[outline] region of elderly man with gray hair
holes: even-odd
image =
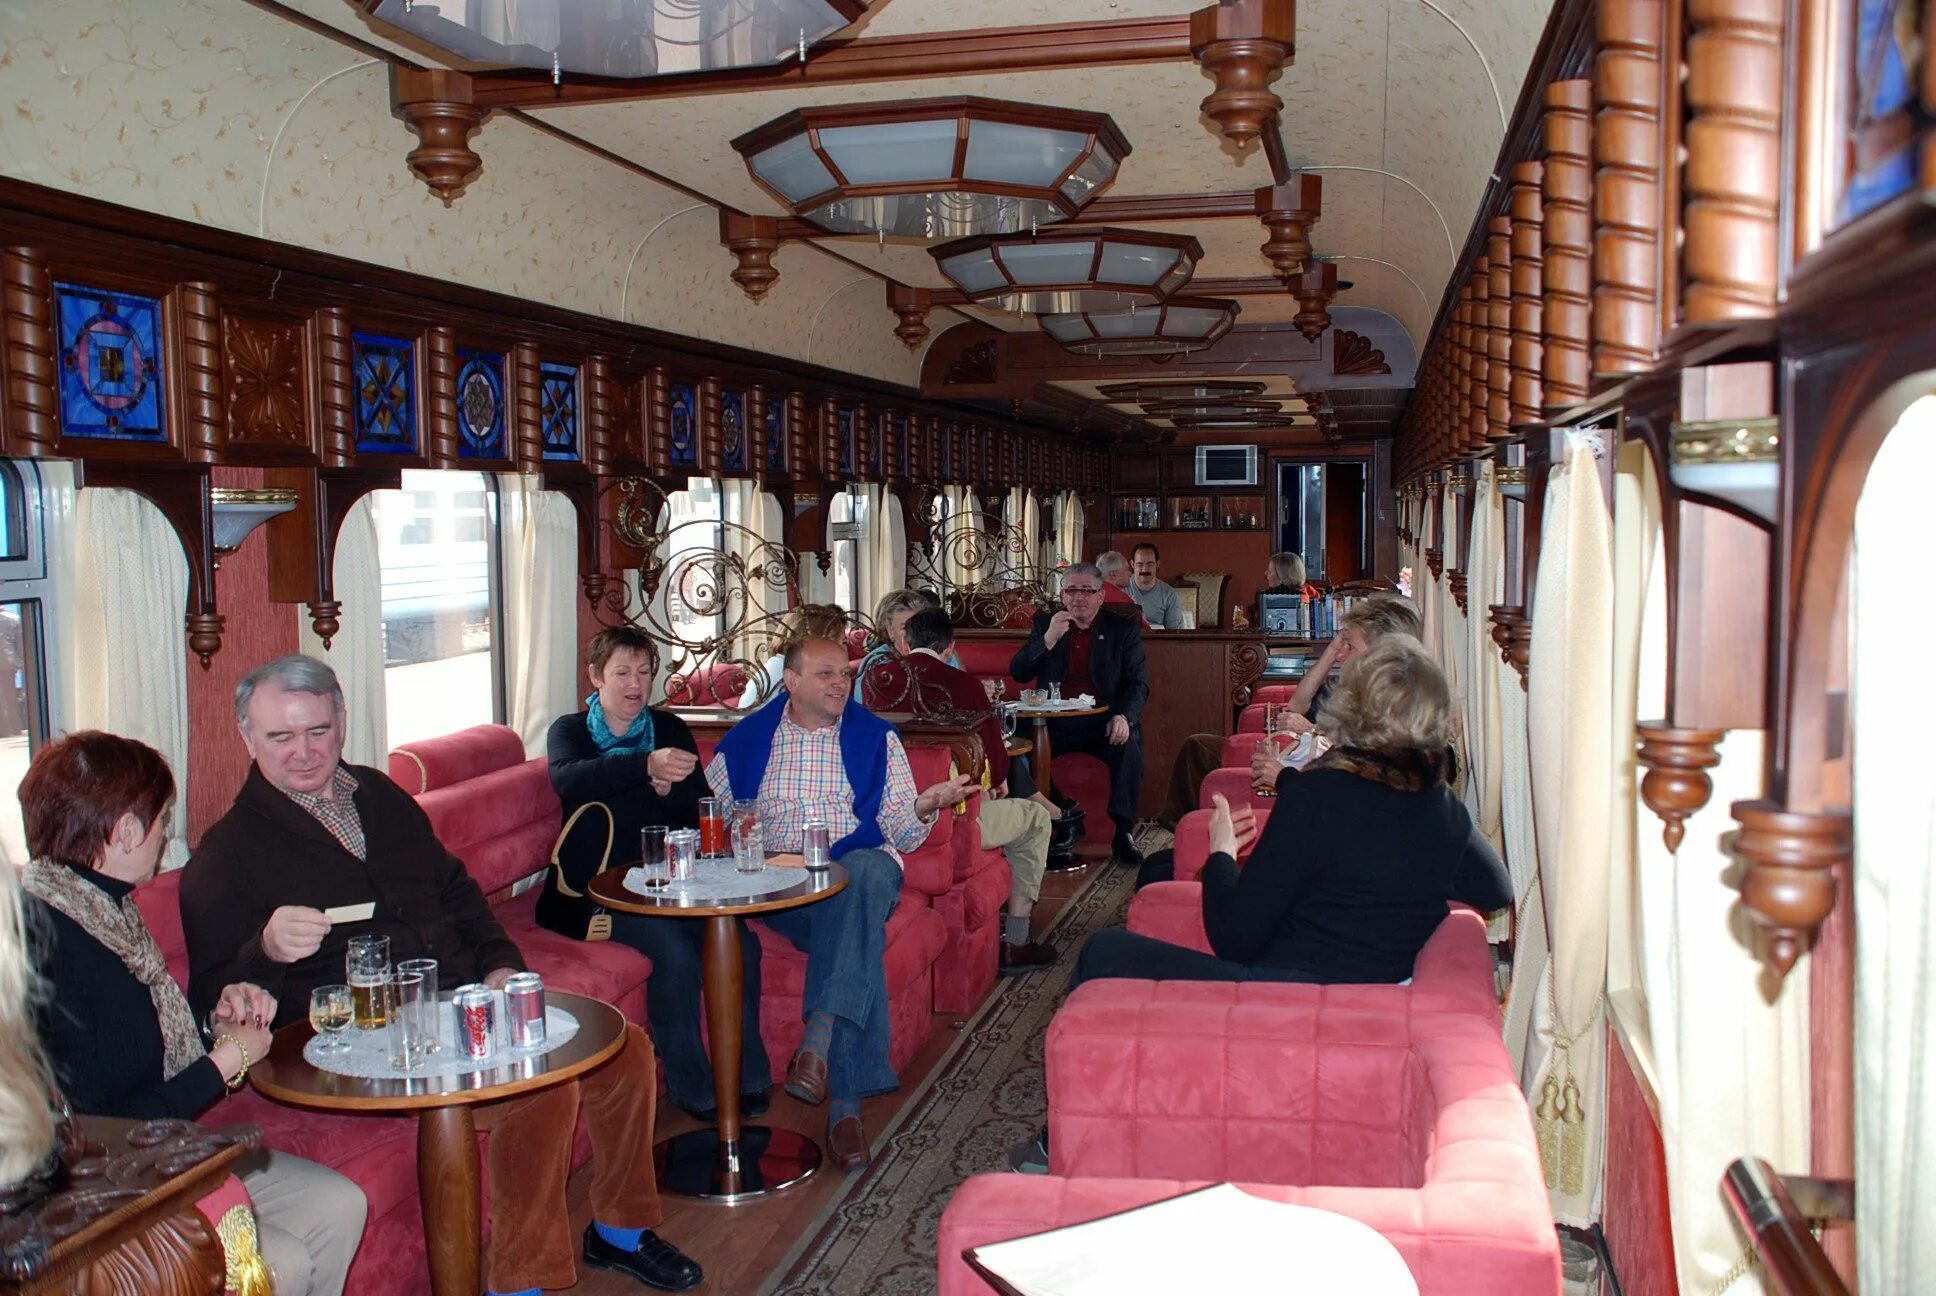
[[[190,961],[190,1000],[198,1014],[208,1011],[221,987],[242,980],[261,986],[277,998],[277,1027],[306,1017],[312,990],[341,980],[351,936],[387,936],[393,960],[436,958],[440,982],[500,985],[527,964],[464,865],[440,843],[424,810],[382,771],[343,763],[344,696],[333,670],[314,658],[290,654],[256,669],[236,689],[236,717],[253,765],[232,807],[203,837],[183,874],[180,901]],[[652,1159],[657,1067],[653,1046],[641,1027],[630,1024],[618,1055],[572,1082],[477,1108],[477,1123],[489,1130],[493,1222],[488,1274],[491,1293],[507,1296],[576,1284],[565,1196],[571,1141],[582,1098],[598,1170],[591,1187],[593,1221],[582,1236],[583,1263],[623,1272],[660,1291],[689,1291],[704,1280],[699,1266],[653,1232],[661,1217]]]
[[[1103,582],[1102,602],[1105,610],[1117,615],[1134,616],[1148,630],[1149,624],[1139,605],[1129,592],[1131,577],[1130,562],[1118,551],[1110,550],[1099,554],[1094,565]]]

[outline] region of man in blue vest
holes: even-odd
[[[787,1072],[786,1091],[813,1106],[832,1097],[828,1133],[829,1156],[846,1169],[866,1165],[870,1154],[860,1115],[862,1099],[899,1085],[889,1059],[889,1006],[884,964],[887,925],[903,884],[899,853],[921,845],[938,813],[963,801],[976,787],[971,776],[956,777],[917,793],[904,749],[893,727],[852,701],[853,675],[842,643],[809,637],[787,649],[783,693],[738,723],[721,741],[705,775],[714,794],[734,805],[757,803],[768,851],[799,852],[804,823],[819,818],[829,826],[833,856],[851,875],[847,889],[823,901],[763,917],[766,923],[809,956],[804,1002],[806,1035]]]

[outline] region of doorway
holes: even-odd
[[[1366,515],[1369,502],[1370,463],[1364,460],[1279,461],[1277,462],[1277,549],[1299,554],[1304,562],[1308,581],[1333,585],[1365,579],[1371,570],[1370,533]]]

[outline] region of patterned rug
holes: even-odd
[[[781,1265],[762,1296],[931,1296],[935,1291],[938,1222],[953,1191],[971,1174],[1008,1170],[1007,1151],[1039,1128],[1046,1110],[1043,1049],[1045,1031],[1067,988],[1077,950],[1089,932],[1125,922],[1136,870],[1104,866],[1062,910],[1047,935],[1064,954],[1059,965],[1041,974],[1003,980],[971,1021],[950,1055],[932,1070],[923,1091],[904,1106],[870,1168],[827,1210],[816,1232]]]

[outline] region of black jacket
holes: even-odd
[[[602,754],[591,734],[584,712],[558,718],[548,731],[547,750],[551,782],[563,805],[566,821],[580,806],[600,801],[610,808],[615,824],[609,861],[603,858],[606,840],[606,818],[594,809],[580,819],[558,852],[568,888],[581,894],[572,897],[559,889],[556,869],[547,874],[535,916],[543,927],[582,940],[598,905],[582,892],[602,864],[629,864],[640,860],[640,829],[657,824],[672,829],[698,827],[698,799],[711,794],[701,764],[663,798],[652,788],[647,771],[648,752],[636,751]],[[677,748],[698,755],[697,745],[686,723],[675,714],[654,708],[651,712],[657,748]]]
[[[226,1089],[218,1067],[204,1055],[169,1080],[162,1079],[165,1047],[150,989],[130,972],[122,960],[68,916],[32,896],[26,902],[33,963],[51,992],[39,1010],[39,1033],[61,1089],[76,1111],[86,1114],[130,1118],[194,1118],[222,1097]],[[117,902],[134,889],[130,884],[95,873],[82,874]]]
[[[1099,613],[1091,628],[1093,636],[1089,669],[1100,703],[1108,708],[1110,715],[1123,715],[1132,725],[1138,722],[1149,693],[1146,659],[1140,623],[1135,619]],[[1051,650],[1045,646],[1045,636],[1053,613],[1040,613],[1035,617],[1030,638],[1014,656],[1009,673],[1020,682],[1059,683],[1066,681],[1069,661],[1069,637],[1066,633]]]
[[[1201,875],[1206,932],[1218,957],[1246,964],[1297,970],[1315,982],[1399,982],[1410,976],[1419,951],[1446,916],[1447,901],[1459,901],[1486,912],[1512,903],[1511,883],[1502,862],[1474,826],[1464,805],[1443,781],[1407,789],[1343,769],[1314,766],[1303,772],[1288,770],[1280,775],[1271,816],[1241,873],[1229,854],[1212,854]]]
[[[205,1016],[226,984],[251,981],[278,997],[277,1027],[306,1017],[312,989],[344,981],[346,945],[353,935],[389,935],[393,963],[418,956],[438,959],[440,986],[479,980],[498,968],[525,970],[524,960],[462,863],[439,843],[427,816],[413,798],[377,769],[347,765],[359,785],[353,797],[365,832],[367,862],[349,853],[317,819],[268,782],[254,765],[230,810],[205,834],[183,873],[180,898],[191,968],[190,1004],[199,1017]],[[282,905],[324,908],[374,902],[373,920],[334,925],[315,954],[291,964],[277,963],[262,949],[261,932],[272,912]]]

